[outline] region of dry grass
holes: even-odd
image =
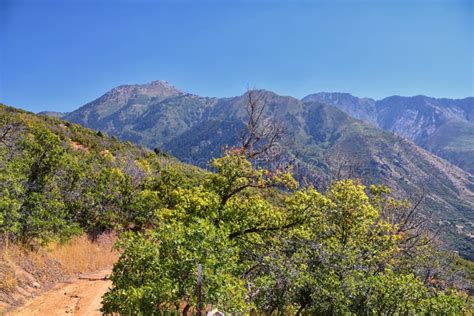
[[[7,263],[6,262],[2,262],[0,266],[0,290],[9,293],[13,292],[15,290],[18,283],[17,278],[15,272],[11,266]]]
[[[116,238],[114,234],[109,233],[101,235],[93,241],[86,236],[81,236],[63,244],[53,244],[46,248],[40,248],[33,250],[14,244],[0,245],[0,315],[13,306],[17,306],[33,295],[50,288],[60,282],[67,280],[73,275],[94,272],[111,268],[118,258],[117,254],[111,250]]]
[[[64,244],[51,245],[48,250],[48,256],[52,259],[60,263],[62,269],[68,274],[86,273],[87,272],[97,271],[111,267],[117,261],[117,254],[111,250],[115,240],[115,235],[111,234],[102,234],[94,242],[85,236],[76,237],[76,238]]]

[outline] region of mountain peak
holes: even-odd
[[[172,84],[165,80],[161,80],[155,80],[148,82],[144,83],[128,84],[123,84],[116,87],[117,88],[135,87],[138,86],[164,86],[171,87],[177,89]]]
[[[142,84],[130,84],[122,85],[115,87],[105,94],[126,93],[136,93],[145,95],[150,96],[155,96],[166,97],[176,95],[183,94],[183,92],[167,81],[163,80],[155,80],[150,82]]]
[[[134,106],[135,108],[140,107],[142,111],[152,100],[159,101],[168,98],[186,94],[179,90],[174,86],[168,82],[163,80],[156,80],[142,84],[128,84],[118,86],[108,91],[103,95],[97,99],[83,106],[69,114],[67,118],[71,120],[78,120],[86,125],[86,121],[97,121],[105,118],[127,107]]]
[[[173,85],[167,81],[165,80],[154,80],[147,84],[143,84],[142,86],[160,87],[166,89],[174,90],[177,91],[182,92]]]

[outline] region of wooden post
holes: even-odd
[[[197,309],[196,311],[198,316],[202,316],[202,265],[200,264],[198,264],[197,269]]]

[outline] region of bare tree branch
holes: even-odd
[[[269,161],[276,160],[280,154],[281,156],[281,146],[280,141],[282,140],[284,133],[284,128],[282,124],[273,119],[264,117],[266,108],[266,104],[264,100],[264,95],[262,92],[255,90],[250,90],[247,92],[246,111],[248,118],[246,125],[246,130],[245,134],[241,136],[241,149],[249,159]]]

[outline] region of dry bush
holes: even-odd
[[[58,244],[50,246],[48,250],[48,256],[60,263],[63,270],[68,274],[86,273],[87,272],[97,271],[111,267],[117,261],[117,254],[111,250],[116,238],[114,234],[110,233],[106,233],[98,236],[94,241],[86,236],[77,237],[70,241],[64,244]]]

